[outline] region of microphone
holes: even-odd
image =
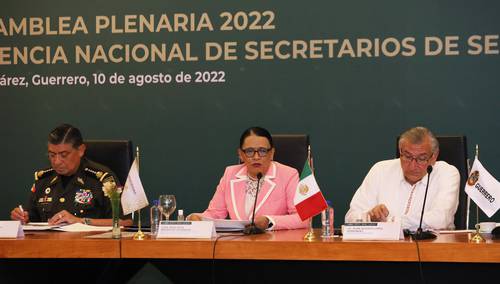
[[[257,182],[256,195],[254,200],[254,204],[253,211],[252,220],[250,225],[246,226],[243,232],[244,234],[249,235],[256,234],[260,234],[264,233],[264,230],[261,229],[256,226],[254,221],[255,217],[256,205],[257,200],[259,191],[260,181],[263,175],[259,172],[257,175]]]
[[[429,184],[430,179],[430,175],[433,169],[433,168],[430,164],[427,168],[428,178],[426,187],[425,192],[422,210],[420,220],[419,226],[416,232],[412,234],[411,234],[413,239],[416,240],[435,239],[437,236],[433,233],[430,231],[423,231],[422,228],[422,223],[424,211],[426,200]]]

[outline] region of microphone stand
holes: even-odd
[[[258,196],[260,184],[260,181],[262,177],[262,173],[258,173],[257,176],[257,182],[256,195],[254,200],[254,204],[253,211],[252,220],[250,225],[246,226],[243,232],[246,235],[261,234],[265,232],[265,231],[261,229],[256,226],[254,221],[255,217],[256,208],[256,204]]]
[[[433,169],[430,165],[427,168],[428,178],[425,192],[423,204],[420,221],[419,226],[419,227],[416,232],[411,234],[412,238],[415,240],[435,239],[437,236],[433,233],[430,231],[423,231],[422,228],[422,223],[426,200],[429,184],[430,179],[430,175]]]

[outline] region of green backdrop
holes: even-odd
[[[0,77],[24,77],[31,83],[27,86],[9,86],[0,81],[0,148],[4,152],[0,175],[3,182],[0,203],[3,219],[8,218],[10,209],[26,200],[33,180],[33,171],[46,166],[46,136],[53,127],[64,121],[79,126],[86,139],[130,139],[141,148],[141,178],[150,201],[163,192],[177,195],[178,207],[188,213],[204,210],[226,166],[237,162],[236,150],[240,133],[249,126],[260,125],[276,134],[305,133],[310,135],[318,183],[327,198],[333,201],[338,224],[342,222],[352,196],[373,163],[394,157],[396,136],[409,127],[423,124],[439,135],[466,135],[472,159],[474,145],[479,143],[481,163],[495,176],[500,177],[500,148],[499,51],[500,4],[493,1],[213,1],[7,1],[1,3],[0,16],[5,27],[0,37]],[[198,56],[198,61],[112,62],[75,63],[74,46],[98,46],[153,44],[191,44],[191,54]],[[198,20],[204,12],[209,18],[214,30],[141,32],[119,33],[108,28],[96,34],[95,16],[116,17],[117,25],[123,24],[125,15],[167,15],[172,22],[175,13],[194,14]],[[125,76],[133,74],[194,74],[206,71],[224,72],[226,82],[149,84],[140,87],[127,82],[121,85],[93,84],[93,74],[103,74],[108,77],[116,72]],[[12,18],[18,29],[23,17],[28,24],[30,18],[50,19],[54,30],[59,17],[71,17],[73,25],[79,15],[85,22],[89,33],[76,32],[72,35],[43,35],[11,33],[8,25]],[[68,63],[59,60],[53,64],[13,63],[13,48],[61,47],[65,50]],[[319,44],[321,51],[306,50],[307,58],[278,59],[273,51],[276,42],[286,41],[279,51],[289,54],[292,40],[311,45],[311,41],[335,40],[332,56],[326,44]],[[42,76],[86,75],[90,86],[35,86],[31,81],[37,73]],[[230,42],[236,45],[233,60],[205,60],[203,47],[209,42]],[[252,41],[261,42],[272,41],[270,51],[264,51],[274,59],[247,60],[244,45]],[[450,38],[449,52],[432,55],[425,52],[425,38]],[[359,53],[358,42],[375,44],[386,40],[386,54]],[[262,16],[259,27],[274,14],[272,30],[247,29],[257,16],[252,11]],[[225,19],[222,12],[228,12],[234,21],[232,31],[220,31]],[[410,39],[411,48],[395,49],[404,39]],[[35,62],[46,55],[35,53]]]

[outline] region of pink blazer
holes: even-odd
[[[293,201],[299,179],[297,171],[291,167],[272,161],[268,171],[263,178],[264,181],[258,195],[256,211],[256,216],[260,216],[264,215],[270,218],[274,223],[274,230],[305,228],[308,224],[306,219],[303,223],[297,213]],[[243,220],[248,220],[252,219],[253,205],[248,216],[245,212],[245,193],[247,173],[247,168],[242,164],[227,167],[224,174],[208,207],[202,214],[202,216],[219,219],[225,219],[229,213],[230,219]]]

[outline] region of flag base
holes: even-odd
[[[133,239],[136,240],[143,240],[145,239],[145,235],[139,228],[139,231],[134,234]]]
[[[316,239],[312,225],[312,218],[309,218],[308,221],[308,232],[304,235],[303,239],[308,241],[312,241]]]
[[[138,231],[134,234],[133,239],[136,240],[144,240],[145,238],[145,234],[142,232],[141,227],[141,217],[140,213],[141,211],[139,208],[138,213]]]
[[[304,240],[311,241],[315,240],[316,239],[315,235],[313,231],[308,231],[304,236]]]
[[[469,240],[469,242],[474,243],[481,243],[485,242],[485,240],[480,234],[477,229],[476,232],[473,237]]]

